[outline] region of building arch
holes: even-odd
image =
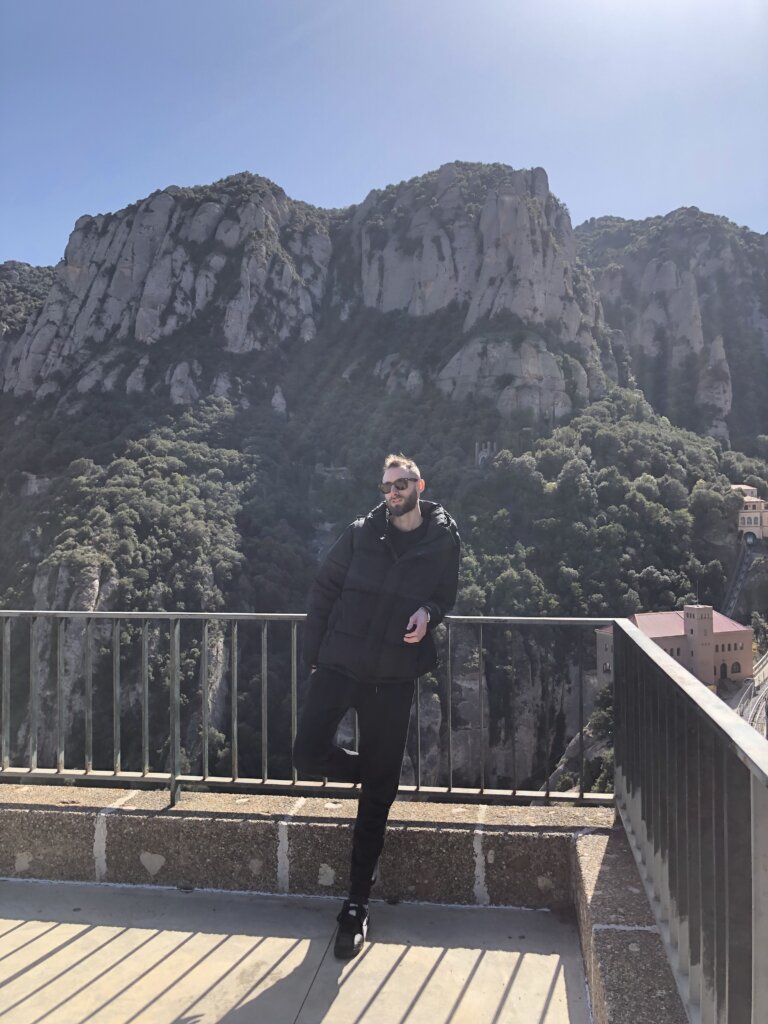
[[[731,667],[731,671],[733,675],[740,674],[741,672],[741,667],[739,662],[734,662]]]

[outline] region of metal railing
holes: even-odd
[[[628,620],[468,616],[449,616],[439,638],[445,666],[439,679],[445,746],[442,785],[423,785],[420,685],[415,704],[414,784],[400,789],[427,798],[493,801],[570,800],[611,803],[614,795],[585,792],[585,666],[594,664],[594,627],[613,623],[615,796],[691,1020],[697,1024],[756,1024],[768,1019],[768,971],[761,960],[768,948],[768,743],[704,686]],[[357,794],[354,786],[299,779],[291,764],[281,778],[271,775],[273,720],[279,711],[285,727],[283,747],[292,748],[299,708],[298,632],[303,614],[242,614],[4,611],[0,613],[0,779],[42,781],[76,780],[168,786],[174,803],[182,786],[274,792]],[[523,636],[535,636],[534,654],[552,667],[566,658],[575,672],[578,707],[578,788],[566,793],[550,791],[554,732],[545,728],[545,782],[540,790],[520,788],[514,776],[505,788],[491,788],[488,699],[499,700],[488,680],[489,666],[515,662],[506,646]],[[457,784],[456,737],[468,718],[453,702],[459,689],[464,697],[472,691],[474,785]],[[212,691],[224,700],[225,733],[217,737],[216,770],[222,766],[221,740],[229,742],[227,773],[211,774]],[[239,702],[247,697],[259,734],[246,737]],[[199,740],[198,772],[184,769],[183,758]],[[72,741],[70,713],[75,704],[82,734]],[[37,742],[46,729],[53,739],[42,758]],[[576,631],[577,641],[564,643],[554,628]],[[124,697],[129,689],[136,706],[128,724]],[[504,677],[513,698],[517,681],[513,670]],[[157,765],[158,722],[164,764]],[[584,630],[589,630],[590,652],[587,656]],[[558,659],[550,654],[556,638]],[[245,762],[258,771],[241,771]],[[222,704],[214,717],[222,723]]]
[[[293,765],[285,763],[295,739],[299,706],[298,631],[305,615],[290,613],[159,613],[47,611],[1,611],[0,778],[52,781],[67,779],[168,786],[174,804],[183,786],[311,793],[322,787],[355,796],[356,786],[300,779]],[[424,784],[421,729],[423,681],[417,681],[412,745],[414,784],[399,787],[428,799],[475,799],[524,802],[536,799],[612,803],[612,794],[586,792],[584,748],[584,668],[587,645],[594,655],[593,628],[613,621],[605,619],[449,616],[440,635],[444,666],[439,683],[443,721],[442,784]],[[519,787],[513,760],[511,784],[498,789],[488,785],[489,729],[485,651],[490,631],[546,631],[541,649],[548,650],[555,627],[577,631],[570,658],[577,664],[579,759],[577,788],[565,793],[549,791],[555,729],[545,729],[544,781],[541,789]],[[465,744],[473,760],[474,785],[463,781],[454,761],[458,736],[467,739],[468,724],[453,722],[457,664],[461,666],[464,688],[471,677],[474,703],[471,742]],[[211,703],[213,690],[227,705],[218,740],[229,744],[224,775],[218,750],[213,772],[211,752]],[[259,735],[249,726],[247,751],[241,749],[245,725],[239,704],[247,696]],[[272,669],[271,635],[282,630],[277,643],[277,669]],[[245,669],[241,643],[245,630],[250,631]],[[48,736],[46,756],[40,757],[39,736]],[[191,749],[199,772],[185,764]],[[78,737],[71,738],[73,715],[78,721]],[[281,747],[280,757],[273,757],[271,745]],[[94,728],[102,754],[95,754]],[[277,760],[283,772],[270,771]]]
[[[768,1019],[768,760],[768,743],[717,697],[626,619],[614,623],[614,739],[616,800],[639,865],[691,1021],[703,1024],[761,1024]]]
[[[754,682],[758,684],[764,682],[763,677],[768,670],[768,651],[757,660],[753,667],[753,674]]]

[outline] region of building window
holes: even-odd
[[[678,647],[676,652],[678,657],[680,656],[680,648]]]
[[[743,642],[740,642],[739,645],[739,650],[743,650],[744,649],[744,645]]]
[[[717,643],[715,646],[715,653],[718,653],[719,651],[719,646]]]
[[[693,628],[690,629],[690,634],[693,635]]]
[[[739,662],[733,662],[731,669],[732,674],[741,674],[741,667]]]
[[[727,648],[727,649],[730,653],[731,649],[731,643],[728,643]]]

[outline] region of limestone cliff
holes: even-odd
[[[0,388],[17,396],[56,396],[66,404],[91,391],[153,392],[183,406],[207,394],[230,394],[236,377],[248,391],[248,368],[228,358],[318,338],[359,308],[422,317],[456,307],[459,338],[445,361],[429,369],[442,391],[459,399],[480,392],[497,401],[502,414],[525,409],[535,417],[563,418],[578,403],[599,396],[616,370],[596,293],[578,260],[568,212],[550,192],[544,170],[518,171],[499,165],[449,164],[435,172],[369,195],[362,204],[344,211],[320,211],[288,198],[278,186],[247,173],[198,189],[167,188],[115,214],[82,217],[77,222],[42,308],[19,337],[0,345]],[[516,327],[494,335],[490,359],[478,358],[484,328],[503,314]],[[268,381],[275,412],[286,413],[280,378]],[[417,387],[421,369],[400,363],[397,371]]]
[[[633,372],[652,405],[676,422],[740,444],[768,429],[768,417],[763,389],[768,378],[768,238],[693,207],[643,221],[626,221],[611,216],[590,220],[575,230],[580,254],[595,276],[608,323],[617,333],[613,344],[628,347]]]

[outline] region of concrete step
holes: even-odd
[[[625,834],[609,808],[445,804],[399,800],[394,804],[374,896],[399,906],[377,905],[374,937],[379,947],[367,991],[390,990],[398,1007],[399,979],[421,1007],[421,989],[432,991],[433,969],[461,978],[457,994],[488,966],[499,1001],[498,976],[517,977],[520,950],[512,940],[530,930],[503,926],[509,908],[548,912],[550,920],[579,938],[592,999],[595,1024],[687,1024],[676,985]],[[136,885],[137,902],[156,899],[160,908],[171,898],[183,901],[195,890],[222,890],[214,899],[233,898],[241,906],[257,906],[255,893],[329,897],[345,895],[355,801],[330,794],[320,797],[187,793],[176,807],[168,807],[168,793],[73,786],[0,786],[0,877]],[[317,962],[324,962],[333,925],[323,915],[323,933],[311,951]],[[442,946],[415,937],[426,919],[440,922]],[[549,1002],[539,1015],[487,1019],[543,1023],[557,1020]],[[327,1020],[384,1020],[370,1015],[366,1003],[349,1015]],[[454,962],[454,949],[475,949],[471,969]],[[13,929],[21,931],[36,920],[20,911]],[[177,1024],[202,1024],[194,1013],[173,1018]],[[227,1010],[228,1024],[254,1019]],[[407,1016],[392,1019],[432,1022],[432,1015]],[[449,951],[444,954],[411,952],[411,946]],[[416,911],[407,904],[449,904]],[[93,891],[107,895],[113,886],[104,884]],[[320,981],[316,992],[329,990],[330,982]],[[264,1018],[266,1024],[284,1024],[280,1018]],[[479,1020],[468,1013],[450,1020]],[[449,998],[463,1007],[464,994]],[[299,927],[296,941],[307,937]]]

